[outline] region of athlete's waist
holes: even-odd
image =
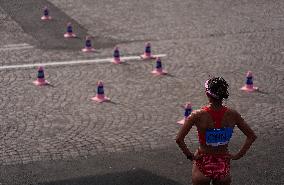
[[[203,145],[201,144],[198,149],[197,149],[199,153],[214,154],[214,155],[217,154],[215,155],[221,154],[221,155],[225,154],[229,154],[228,145],[224,145],[215,147],[206,145]]]

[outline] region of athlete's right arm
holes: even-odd
[[[198,120],[198,114],[195,110],[194,112],[192,112],[190,116],[186,119],[184,124],[179,131],[176,137],[176,142],[180,148],[187,158],[192,160],[194,158],[194,154],[190,152],[187,146],[184,141],[185,136],[186,136],[192,127]]]
[[[232,156],[231,158],[234,160],[241,159],[239,158],[243,157],[257,137],[254,132],[241,116],[238,112],[235,111],[236,119],[236,124],[239,129],[247,136],[246,140],[244,144],[240,150],[237,154]]]

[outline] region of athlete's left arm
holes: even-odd
[[[192,112],[190,116],[186,119],[184,124],[179,131],[176,137],[176,142],[182,151],[186,156],[188,159],[192,160],[194,159],[194,155],[195,154],[191,153],[186,144],[184,141],[185,136],[186,136],[192,127],[196,122],[198,118],[197,112],[195,111],[193,112]]]
[[[256,139],[257,137],[254,132],[241,116],[238,112],[234,111],[235,115],[236,123],[237,127],[247,136],[246,140],[244,144],[240,150],[237,154],[232,156],[232,159],[235,160],[239,159],[245,155],[245,154],[249,149],[252,144]]]

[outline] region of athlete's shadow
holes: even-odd
[[[180,183],[170,179],[152,173],[143,169],[136,169],[134,170],[122,172],[116,172],[100,175],[90,176],[80,177],[71,179],[57,180],[59,181],[43,182],[39,183],[39,185],[181,185]]]

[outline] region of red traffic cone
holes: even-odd
[[[149,42],[145,44],[145,49],[144,54],[140,56],[142,59],[156,59],[156,57],[152,56],[151,51],[151,45]]]
[[[162,65],[161,59],[158,57],[156,62],[156,66],[155,70],[152,71],[153,74],[158,75],[163,75],[167,74],[167,71],[163,70]]]
[[[110,101],[110,98],[106,97],[104,94],[104,89],[103,82],[101,81],[99,81],[97,85],[97,92],[96,96],[91,99],[100,103],[106,101]]]
[[[49,16],[49,11],[47,7],[44,7],[43,13],[43,17],[42,15],[41,20],[51,20],[52,18],[53,17]]]
[[[65,34],[64,35],[65,38],[75,38],[76,36],[77,35],[73,33],[73,29],[71,23],[68,23],[67,26],[67,30]]]
[[[44,71],[43,67],[39,67],[38,69],[37,80],[33,82],[34,84],[38,86],[47,85],[49,84],[49,82],[45,80]]]
[[[85,47],[81,50],[84,52],[93,52],[96,50],[92,47],[91,38],[88,36],[87,35],[85,42]]]
[[[176,123],[183,125],[190,114],[191,114],[192,110],[191,103],[186,103],[186,105],[184,107],[185,111],[184,114],[184,118]]]
[[[240,89],[247,92],[252,92],[258,90],[258,87],[254,87],[253,82],[253,76],[251,71],[248,71],[247,73],[246,82],[245,86],[244,86]]]
[[[119,48],[116,46],[114,49],[113,55],[113,59],[112,62],[116,64],[120,64],[121,63],[120,56]]]

